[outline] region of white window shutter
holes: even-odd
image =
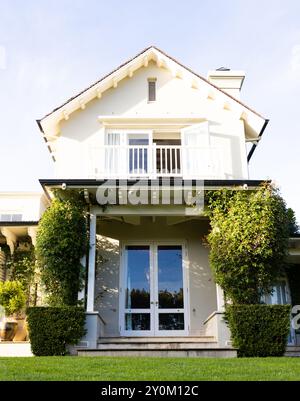
[[[182,132],[183,146],[209,147],[210,142],[209,135],[209,125],[208,121],[205,122],[193,125],[189,127],[182,129]]]

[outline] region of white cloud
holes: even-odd
[[[0,70],[2,70],[6,69],[6,48],[4,46],[0,45]]]

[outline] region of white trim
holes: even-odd
[[[87,312],[94,312],[95,289],[95,275],[96,253],[96,214],[90,213],[90,234],[89,243],[90,247],[89,252],[88,278],[87,299],[87,309],[86,307]]]
[[[220,285],[216,284],[216,291],[217,307],[217,311],[220,312],[224,312],[225,310],[224,292]]]
[[[120,291],[119,304],[119,318],[120,336],[188,336],[190,324],[189,303],[189,281],[188,268],[187,245],[186,240],[171,240],[167,241],[149,240],[144,241],[140,240],[120,241],[120,264],[119,287]],[[182,270],[183,278],[184,300],[184,306],[183,310],[184,316],[184,323],[185,329],[183,330],[158,331],[158,313],[170,313],[174,312],[174,309],[165,309],[162,311],[157,308],[156,305],[158,293],[156,273],[158,268],[157,263],[157,247],[162,245],[178,245],[182,247]],[[146,309],[130,310],[133,312],[141,313],[145,312],[150,313],[150,324],[151,330],[147,331],[131,331],[125,330],[125,304],[124,291],[126,284],[126,272],[125,249],[126,245],[140,245],[149,246],[150,258],[150,308]]]

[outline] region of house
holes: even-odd
[[[50,202],[53,188],[83,190],[90,210],[90,249],[83,261],[87,269],[86,287],[79,297],[86,300],[87,334],[78,347],[79,354],[97,353],[107,355],[147,354],[156,355],[208,355],[235,356],[236,352],[231,346],[229,330],[223,321],[224,299],[222,290],[214,281],[208,258],[209,251],[202,241],[209,230],[209,220],[203,213],[203,195],[206,190],[226,187],[243,190],[257,188],[263,180],[250,180],[248,169],[249,162],[268,124],[268,120],[240,100],[240,93],[246,73],[222,68],[209,72],[205,79],[152,45],[36,122],[38,125],[54,162],[56,179],[40,179],[45,194]],[[291,297],[288,281],[284,279],[269,302],[290,303]],[[299,263],[300,243],[296,238],[293,243],[292,263]],[[2,235],[8,239],[2,227],[0,222]]]

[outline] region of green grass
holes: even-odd
[[[300,358],[250,358],[238,359],[190,358],[165,358],[87,357],[35,357],[31,358],[0,358],[0,380],[46,381],[53,380],[79,381],[84,380],[131,380],[240,380],[300,380]]]

